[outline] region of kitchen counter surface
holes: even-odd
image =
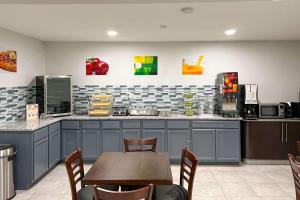
[[[153,120],[157,119],[166,120],[208,120],[227,121],[231,121],[242,120],[242,118],[226,118],[219,115],[211,114],[203,114],[195,116],[175,115],[171,115],[170,117],[154,116],[119,116],[97,117],[92,117],[85,115],[84,116],[74,115],[62,117],[58,117],[52,118],[41,119],[38,121],[26,122],[25,120],[7,123],[7,124],[0,125],[0,133],[3,132],[31,132],[49,125],[62,120],[129,120],[133,119],[148,120],[146,119]]]
[[[247,119],[249,120],[245,119],[242,121],[252,122],[300,122],[300,118],[286,118],[284,119],[257,119],[253,120]]]

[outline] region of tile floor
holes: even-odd
[[[295,192],[292,174],[289,165],[246,165],[242,164],[241,166],[199,166],[196,173],[193,196],[193,200],[295,200]],[[12,200],[71,200],[69,185],[64,165],[60,164],[29,190],[23,191],[17,191],[17,196]],[[180,167],[177,165],[172,165],[173,178],[175,183],[178,183]],[[91,165],[85,165],[85,170],[87,171]]]

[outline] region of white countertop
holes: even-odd
[[[96,117],[91,117],[86,115],[82,116],[78,115],[74,115],[61,117],[49,118],[41,119],[37,121],[34,121],[28,122],[24,120],[13,122],[5,123],[7,124],[0,125],[0,132],[21,132],[28,131],[28,132],[36,130],[62,120],[130,120],[134,119],[147,120],[147,119],[152,120],[162,119],[163,120],[212,120],[225,121],[232,120],[230,121],[238,120],[242,120],[242,118],[225,118],[219,115],[211,114],[201,114],[196,116],[174,115],[169,116],[171,117],[153,116],[118,116]]]

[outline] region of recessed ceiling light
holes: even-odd
[[[181,7],[181,12],[185,14],[191,14],[194,10],[194,8],[190,7],[183,7],[182,9]]]
[[[224,35],[231,36],[232,36],[236,34],[237,30],[235,29],[229,29],[224,32],[226,34]]]
[[[118,35],[118,32],[114,31],[115,30],[111,30],[107,32],[107,35],[111,37],[114,37]]]

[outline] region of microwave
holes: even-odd
[[[269,119],[278,118],[284,118],[285,116],[285,104],[283,103],[275,104],[269,103],[265,103],[267,104],[259,104],[259,118],[264,118],[266,119],[271,118]]]

